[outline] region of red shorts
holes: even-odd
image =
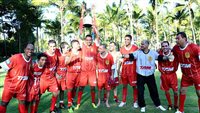
[[[12,98],[13,97],[17,98],[19,100],[26,100],[26,89],[22,90],[21,91],[16,93],[17,92],[13,91],[6,87],[4,87],[2,95],[2,101],[7,102],[9,102]]]
[[[196,90],[200,90],[200,75],[191,76],[187,76],[183,75],[181,81],[181,87],[187,87],[193,85],[195,85]]]
[[[27,99],[25,99],[29,102],[33,101],[34,100],[39,100],[40,98],[40,90],[39,92],[40,88],[40,80],[38,80],[37,83],[34,84],[33,81],[31,84],[31,81],[29,81],[27,89]]]
[[[131,86],[136,86],[137,84],[137,75],[135,74],[133,75],[123,75],[121,76],[122,84],[126,85],[129,84]]]
[[[49,92],[58,92],[58,87],[56,77],[53,77],[48,79],[44,78],[41,78],[40,81],[40,91],[42,95],[47,89]]]
[[[66,81],[66,85],[67,89],[73,89],[73,88],[78,86],[79,79],[80,73],[67,73]]]
[[[82,70],[80,77],[79,86],[86,86],[88,84],[91,86],[96,86],[97,82],[96,78],[97,80],[96,75],[96,71],[92,71],[84,72]]]
[[[171,87],[173,90],[174,91],[178,91],[178,82],[176,73],[172,73],[172,74],[165,75],[161,75],[160,79],[161,81],[160,82],[160,86],[161,90],[168,91]]]
[[[109,75],[105,75],[101,74],[102,75],[98,75],[98,80],[97,78],[98,83],[97,81],[98,85],[97,83],[98,89],[98,90],[102,90],[103,88],[107,90],[107,91],[111,90],[111,87],[109,83],[110,81],[110,76]]]
[[[119,79],[120,78],[116,77],[112,80],[110,80],[110,84],[112,88],[113,88],[119,85]]]

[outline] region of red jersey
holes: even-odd
[[[113,63],[114,65],[114,61],[112,56],[109,52],[104,58],[99,54],[98,53],[97,60],[98,70],[98,74],[102,74],[109,75],[111,76],[112,72],[112,68],[111,70]]]
[[[186,76],[200,75],[200,62],[199,57],[200,53],[200,49],[198,45],[192,43],[188,43],[184,49],[183,47],[183,49],[176,45],[174,46],[173,51],[176,56],[179,59],[177,59],[180,64],[181,69],[183,74]]]
[[[32,75],[33,79],[30,81],[32,82],[31,89],[31,94],[35,94],[35,95],[39,94],[40,84],[40,80],[41,76],[45,69],[44,67],[39,67],[37,63],[35,61],[32,65]]]
[[[68,56],[68,57],[72,55],[70,62],[67,66],[67,70],[68,68],[67,72],[72,73],[80,73],[81,71],[81,51],[79,51],[79,52],[76,56],[74,53],[70,52],[69,53],[67,56]]]
[[[9,68],[9,69],[5,78],[4,85],[5,88],[7,88],[12,92],[20,92],[26,88],[28,78],[31,76],[30,70],[31,62],[32,62],[31,59],[28,61],[24,58],[23,54],[16,54],[14,55],[7,60],[5,62]]]
[[[47,56],[46,67],[43,73],[42,78],[45,77],[43,78],[48,78],[48,79],[53,77],[55,74],[58,63],[58,57],[56,53],[53,55],[52,56],[50,55],[46,52],[45,53]]]
[[[122,75],[132,75],[136,74],[136,60],[132,60],[124,58],[122,64]],[[129,48],[126,48],[125,46],[120,49],[120,53],[123,54],[127,54],[135,52],[138,48],[137,46],[133,45]]]
[[[162,75],[163,73],[164,75],[167,74],[171,74],[176,72],[178,68],[178,61],[176,59],[177,59],[177,58],[172,61],[166,60],[168,61],[158,61],[158,68]],[[159,54],[161,55],[165,55],[162,50],[161,52],[160,50]],[[169,56],[169,55],[174,53],[171,52],[167,55],[165,56]]]
[[[97,55],[98,48],[95,43],[91,46],[89,47],[83,43],[82,50],[82,61],[81,68],[82,66],[82,71],[95,71],[96,69]]]
[[[59,51],[58,56],[58,61],[57,74],[62,75],[60,76],[65,76],[65,75],[67,71],[67,67],[65,63],[65,59],[66,55],[62,54],[61,51]]]

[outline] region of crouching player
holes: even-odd
[[[37,61],[33,62],[31,72],[32,72],[32,76],[29,78],[27,97],[27,101],[30,102],[31,107],[30,105],[31,112],[29,113],[37,113],[37,111],[40,99],[40,78],[45,68],[45,66],[44,68],[46,62],[47,56],[46,54],[42,53],[37,56]]]
[[[107,94],[106,103],[106,107],[110,107],[109,103],[108,102],[109,97],[111,88],[109,82],[111,79],[111,75],[113,79],[113,73],[115,72],[111,70],[112,66],[114,63],[112,55],[106,51],[106,45],[102,44],[99,47],[99,53],[97,57],[97,62],[98,74],[97,78],[98,92],[98,102],[97,106],[99,106],[101,101],[100,97],[102,89],[104,88],[106,90]]]

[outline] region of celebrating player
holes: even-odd
[[[174,109],[177,109],[178,107],[177,103],[178,99],[178,82],[176,72],[178,68],[178,64],[177,59],[174,59],[173,51],[172,53],[169,45],[169,42],[167,41],[163,41],[161,44],[161,51],[160,49],[159,54],[164,56],[173,57],[171,61],[169,60],[163,61],[159,61],[158,64],[158,68],[161,73],[161,78],[160,76],[161,82],[161,89],[165,91],[165,95],[168,102],[168,110],[171,110],[172,108],[172,103],[171,101],[169,89],[172,88],[172,89],[174,93]]]
[[[106,47],[108,47],[104,44],[101,44],[99,47],[99,53],[97,57],[97,66],[98,72],[97,81],[98,85],[97,83],[98,89],[98,102],[97,106],[99,106],[101,101],[100,94],[101,96],[101,92],[103,88],[105,89],[107,94],[106,103],[106,107],[110,107],[109,103],[108,103],[110,92],[111,87],[109,82],[113,77],[114,71],[111,69],[114,63],[113,58],[111,54],[107,52]]]
[[[187,36],[186,36],[185,32],[179,32],[176,37],[176,43],[178,43],[174,46],[173,51],[174,55],[178,58],[178,63],[179,61],[182,72],[183,76],[182,74],[181,85],[179,103],[179,108],[176,113],[183,113],[184,111],[184,105],[186,97],[187,87],[193,85],[195,86],[197,97],[198,95],[198,99],[199,113],[200,111],[200,47],[197,45],[193,43],[189,43],[187,40]]]
[[[122,101],[119,105],[119,107],[123,107],[126,103],[127,91],[127,87],[129,83],[130,87],[131,85],[133,89],[133,104],[134,102],[133,106],[134,108],[138,108],[137,100],[138,92],[136,85],[137,85],[137,81],[136,68],[136,60],[132,60],[124,58],[122,64],[121,62],[122,66],[121,78],[123,86],[122,97]],[[139,48],[136,46],[131,44],[132,38],[132,36],[130,35],[126,35],[125,38],[125,46],[123,46],[120,50],[121,54],[128,54],[133,52],[137,50]],[[119,68],[120,70],[120,67]]]
[[[34,50],[34,46],[31,44],[27,44],[26,48],[24,49],[24,53],[22,53],[16,54],[11,57],[5,61],[1,63],[0,62],[0,67],[7,71],[7,75],[6,75],[4,83],[4,87],[2,95],[2,99],[0,107],[0,113],[6,113],[6,108],[12,97],[16,97],[17,98],[19,103],[18,106],[19,113],[28,113],[25,104],[27,89],[26,91],[27,81],[28,79],[31,75],[30,70],[32,59],[31,61],[31,56]]]
[[[47,55],[43,53],[42,53],[37,56],[37,61],[33,62],[31,68],[32,77],[29,78],[28,83],[29,81],[28,85],[27,100],[31,104],[30,107],[30,113],[37,113],[37,111],[40,99],[40,79],[43,72],[44,72],[46,60],[47,59]]]
[[[46,67],[41,77],[40,84],[40,90],[42,95],[48,88],[49,93],[50,92],[52,92],[52,97],[50,109],[50,113],[55,113],[56,111],[55,107],[57,99],[57,97],[59,93],[58,87],[55,75],[56,73],[56,69],[58,65],[58,57],[55,51],[56,51],[56,41],[54,40],[49,40],[48,43],[48,50],[44,53],[48,56],[47,57]]]

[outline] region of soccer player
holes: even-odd
[[[5,61],[1,63],[0,64],[0,68],[1,68],[7,71],[7,75],[6,75],[4,83],[4,87],[2,95],[2,99],[0,107],[0,113],[6,113],[6,108],[8,104],[12,98],[13,97],[17,98],[19,103],[18,105],[18,109],[19,113],[28,113],[28,110],[27,112],[25,104],[27,89],[26,91],[27,86],[26,88],[28,78],[31,76],[30,70],[32,59],[31,61],[31,56],[34,50],[34,46],[31,44],[27,44],[26,48],[24,49],[24,53],[15,54]]]
[[[123,107],[126,103],[127,91],[127,87],[129,83],[130,87],[131,85],[133,89],[133,106],[134,108],[138,108],[137,98],[138,94],[138,91],[136,86],[137,84],[136,66],[136,60],[132,60],[124,58],[122,64],[121,62],[119,66],[123,65],[122,66],[121,78],[123,86],[122,95],[122,101],[119,105],[119,107]],[[125,44],[122,48],[121,46],[120,53],[123,54],[128,54],[133,52],[137,50],[139,48],[135,45],[131,45],[132,37],[131,35],[126,35],[124,39],[125,39]],[[120,70],[120,67],[119,68]]]
[[[30,107],[30,113],[37,113],[37,111],[40,99],[40,79],[43,72],[44,72],[46,60],[47,59],[47,55],[43,53],[42,53],[37,56],[37,60],[30,65],[32,65],[31,68],[32,77],[29,78],[28,83],[29,81],[28,85],[27,100],[31,104]],[[27,107],[29,107],[28,104]]]
[[[136,59],[136,66],[137,78],[138,96],[138,104],[141,109],[140,110],[141,112],[145,112],[146,111],[145,106],[146,106],[144,98],[144,85],[147,84],[150,94],[151,99],[153,100],[155,107],[163,111],[167,110],[162,106],[161,105],[157,89],[157,87],[154,74],[156,68],[155,61],[157,59],[161,61],[161,60],[165,60],[167,59],[166,55],[165,58],[154,51],[149,49],[149,42],[148,40],[144,40],[141,42],[141,46],[140,49],[128,55],[122,55],[126,58],[132,59]]]
[[[72,109],[73,102],[72,104],[73,89],[77,87],[79,80],[78,82],[79,75],[80,77],[81,67],[81,54],[80,45],[78,40],[72,40],[71,42],[72,48],[68,54],[66,58],[67,70],[68,68],[67,72],[66,81],[67,90],[68,104],[68,112],[73,112],[73,107]]]
[[[49,40],[48,43],[48,50],[45,52],[43,53],[47,55],[47,58],[46,67],[41,77],[40,82],[40,91],[42,95],[48,88],[49,93],[50,92],[52,92],[52,98],[50,108],[50,113],[55,113],[56,111],[56,107],[55,107],[56,105],[57,97],[59,93],[57,82],[55,75],[56,73],[56,69],[58,65],[58,56],[55,51],[56,51],[56,41],[54,40]]]
[[[58,52],[58,65],[56,75],[57,80],[58,84],[58,87],[60,91],[59,98],[60,96],[59,108],[63,109],[65,108],[64,103],[64,90],[66,90],[66,77],[67,67],[65,62],[65,58],[67,54],[69,51],[69,45],[65,42],[61,42],[59,51]]]
[[[102,89],[106,90],[107,95],[106,102],[106,107],[110,107],[109,103],[108,103],[111,87],[109,82],[112,78],[113,80],[114,69],[113,71],[112,67],[114,63],[112,55],[109,53],[108,53],[106,49],[108,47],[105,44],[101,44],[99,47],[99,53],[97,57],[97,68],[98,72],[97,72],[98,74],[97,78],[98,94],[98,102],[97,107],[100,106],[101,99],[100,96],[101,98],[101,93]]]
[[[197,45],[193,43],[189,43],[187,40],[187,36],[186,36],[185,32],[179,32],[176,36],[176,43],[178,43],[174,46],[173,51],[174,55],[178,58],[178,62],[180,63],[181,70],[183,75],[182,75],[180,92],[179,99],[179,108],[176,113],[183,113],[184,111],[184,105],[186,97],[187,87],[193,85],[195,86],[197,97],[198,95],[198,99],[199,113],[200,111],[200,47]]]
[[[169,42],[167,41],[163,41],[161,44],[161,51],[160,49],[159,54],[164,56],[173,57],[172,60],[160,61],[158,61],[158,68],[161,73],[161,78],[160,76],[161,82],[161,89],[165,91],[165,95],[168,102],[168,110],[171,110],[172,108],[172,103],[171,101],[169,89],[172,88],[174,95],[174,109],[177,109],[178,107],[177,103],[178,99],[178,82],[176,72],[178,68],[178,64],[177,59],[174,59],[173,51],[172,53],[169,45]]]
[[[117,52],[117,46],[115,42],[110,42],[109,47],[110,54],[113,56],[114,64],[114,68],[113,66],[114,70],[114,77],[112,78],[114,78],[111,82],[111,86],[114,92],[114,100],[116,103],[120,103],[119,102],[117,94],[117,87],[119,84],[119,79],[118,75],[119,77],[118,70],[119,70],[118,67],[119,69],[118,65],[121,59],[120,56],[121,58],[121,54],[118,50]]]

